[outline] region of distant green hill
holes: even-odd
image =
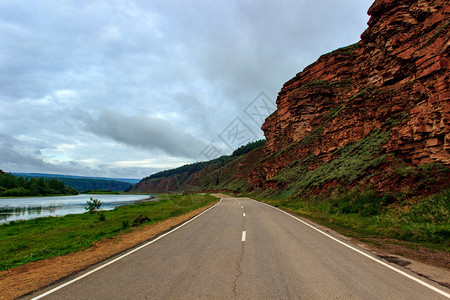
[[[113,179],[97,177],[86,177],[66,175],[51,174],[31,173],[13,173],[14,175],[30,179],[31,178],[54,178],[65,183],[68,186],[70,186],[77,190],[81,192],[89,190],[102,190],[119,191],[123,191],[130,188],[132,184],[137,182],[140,180],[132,179]]]

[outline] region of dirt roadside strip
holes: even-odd
[[[4,271],[0,271],[0,299],[14,299],[33,291],[46,286],[56,281],[81,270],[94,264],[102,261],[151,239],[190,219],[204,211],[216,203],[216,202],[192,211],[184,215],[171,218],[157,223],[144,226],[130,232],[124,233],[112,238],[100,240],[93,246],[83,251],[53,258],[29,263],[19,267]]]

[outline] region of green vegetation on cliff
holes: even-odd
[[[309,163],[315,163],[316,157],[311,155],[300,161],[295,161],[290,164],[270,180],[276,180],[290,185],[286,189],[287,196],[293,196],[305,192],[312,187],[320,187],[329,182],[335,181],[343,183],[351,183],[356,179],[364,175],[367,169],[376,167],[385,160],[385,155],[379,155],[382,151],[380,146],[388,141],[389,132],[375,131],[363,139],[353,143],[348,144],[336,150],[333,155],[334,159],[324,163],[312,170],[308,170]]]

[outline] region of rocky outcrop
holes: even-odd
[[[418,164],[437,162],[450,165],[450,134],[449,50],[450,6],[447,0],[403,0],[399,1],[377,0],[369,9],[370,18],[367,29],[361,36],[360,42],[322,56],[314,63],[285,83],[277,98],[277,111],[267,118],[262,128],[267,140],[266,149],[268,156],[310,137],[308,143],[291,148],[288,154],[268,161],[265,167],[266,179],[273,177],[294,158],[298,159],[314,153],[322,161],[330,160],[335,150],[349,143],[360,140],[374,130],[383,128],[389,131],[389,141],[383,146],[386,151],[407,162]]]

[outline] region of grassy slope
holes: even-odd
[[[81,250],[91,246],[94,242],[104,238],[113,237],[126,230],[132,230],[133,221],[141,214],[151,219],[147,224],[154,223],[183,214],[213,202],[218,199],[210,195],[161,195],[161,202],[145,202],[134,205],[121,206],[109,211],[104,211],[105,221],[100,221],[100,215],[87,213],[68,215],[61,217],[51,217],[41,218],[25,221],[12,222],[0,226],[0,271],[22,265],[29,262],[54,257]]]
[[[256,194],[250,195],[257,199],[308,218],[350,236],[368,241],[378,238],[387,238],[410,242],[409,246],[415,247],[420,245],[439,250],[450,252],[450,222],[450,190],[419,200],[405,200],[399,203],[388,204],[390,198],[385,195],[379,195],[371,190],[362,192],[355,189],[343,194],[324,197],[318,196],[312,197],[284,198],[262,197]]]

